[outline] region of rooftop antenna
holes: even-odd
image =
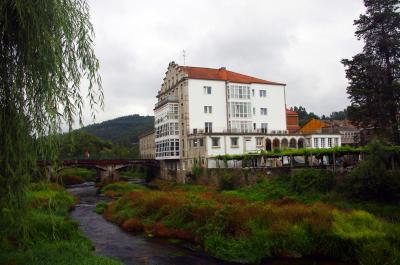
[[[182,51],[183,61],[183,65],[186,65],[186,57],[187,55],[185,50]]]

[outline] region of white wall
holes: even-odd
[[[227,129],[226,99],[225,92],[226,87],[224,81],[202,80],[192,79],[188,79],[189,121],[189,133],[192,133],[194,128],[200,129],[204,129],[205,122],[212,122],[213,132],[221,132]],[[204,114],[204,106],[212,106],[212,114]],[[212,91],[210,95],[204,93],[204,86],[212,86]]]
[[[334,139],[337,138],[338,138],[338,146],[341,146],[341,136],[338,134],[311,134],[313,135],[308,135],[305,137],[309,144],[309,148],[329,148],[328,143],[328,138],[331,138],[332,140],[332,147],[336,146],[335,145],[335,143]],[[323,147],[321,145],[321,139],[325,139],[325,146]],[[315,142],[314,139],[317,138],[318,140],[318,146],[319,147],[315,146]]]
[[[263,136],[245,135],[214,135],[212,136],[207,136],[206,145],[207,143],[207,156],[211,157],[212,156],[228,154],[234,155],[235,154],[242,154],[251,152],[255,152],[264,148],[256,147],[256,137],[261,137]],[[212,146],[212,137],[220,137],[220,147],[217,148]],[[238,137],[238,147],[232,147],[231,145],[231,137]],[[247,138],[251,141],[246,141]]]
[[[250,88],[255,90],[255,95],[252,99],[252,104],[256,109],[256,114],[253,118],[252,122],[257,124],[257,128],[261,128],[261,123],[268,123],[268,132],[271,132],[271,130],[286,130],[287,127],[286,122],[286,115],[284,93],[284,86],[279,86],[259,84],[252,84]],[[260,108],[268,108],[268,114],[265,116],[260,114]],[[266,90],[267,96],[262,98],[260,97],[259,90]]]
[[[213,122],[213,132],[222,132],[227,129],[227,117],[226,94],[226,85],[225,81],[202,80],[192,79],[188,79],[188,86],[189,108],[189,125],[190,133],[193,133],[193,128],[204,129],[204,122]],[[246,120],[251,121],[253,129],[253,123],[256,123],[256,128],[261,130],[261,123],[268,123],[268,131],[277,130],[286,130],[286,118],[284,92],[284,87],[271,85],[257,84],[250,84],[250,90],[254,90],[255,94],[249,100],[231,99],[231,101],[240,102],[251,102],[252,108],[254,107],[256,111],[251,119],[242,119],[236,118],[231,120]],[[212,95],[204,94],[204,86],[212,86]],[[212,114],[204,114],[204,106],[212,106]],[[268,115],[260,115],[260,108],[268,108]],[[260,97],[259,90],[267,90],[267,97]]]

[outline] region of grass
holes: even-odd
[[[65,168],[60,171],[58,175],[60,179],[62,184],[69,185],[78,184],[89,181],[95,181],[96,179],[96,173],[94,169],[78,168]]]
[[[146,179],[146,173],[147,172],[134,169],[125,169],[127,170],[122,170],[118,172],[120,178],[123,179],[127,180],[128,179]]]
[[[134,233],[142,232],[148,235],[192,242],[203,247],[207,253],[223,260],[244,263],[257,263],[264,258],[275,257],[300,257],[313,255],[322,256],[348,261],[357,261],[364,265],[375,264],[397,264],[400,257],[400,224],[384,221],[365,211],[339,208],[331,204],[321,202],[321,198],[330,199],[320,189],[325,190],[326,186],[318,175],[318,185],[312,187],[302,179],[299,184],[310,188],[309,192],[299,192],[291,184],[291,179],[287,177],[274,180],[265,180],[251,187],[221,192],[216,189],[199,186],[174,184],[157,181],[155,185],[162,190],[136,190],[122,193],[121,197],[107,205],[103,213],[105,218],[119,225],[127,231]]]
[[[101,193],[108,197],[118,197],[125,193],[140,190],[146,190],[147,188],[141,185],[123,182],[116,182],[108,184],[101,189]]]
[[[61,264],[82,264],[93,265],[97,264],[108,265],[117,265],[122,264],[116,260],[96,255],[93,251],[94,247],[90,241],[82,234],[78,228],[78,224],[68,218],[68,211],[75,205],[75,199],[58,185],[41,183],[32,185],[29,190],[28,197],[31,209],[25,216],[28,225],[25,238],[18,238],[10,234],[0,241],[0,260],[2,264],[36,264],[40,265]]]

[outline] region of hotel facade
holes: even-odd
[[[233,72],[223,68],[216,69],[199,67],[181,66],[171,62],[168,67],[160,89],[157,95],[157,102],[154,107],[155,125],[154,131],[155,147],[155,159],[160,161],[161,169],[161,174],[176,173],[181,176],[192,168],[195,162],[201,167],[212,168],[217,166],[213,156],[227,154],[242,154],[274,149],[315,147],[316,138],[326,138],[326,147],[341,146],[340,136],[334,134],[330,135],[304,135],[297,133],[292,129],[297,127],[289,126],[287,119],[293,119],[294,112],[286,109],[285,94],[285,84],[261,79]]]

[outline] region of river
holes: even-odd
[[[93,183],[86,183],[68,188],[68,191],[77,197],[79,201],[75,208],[70,214],[72,218],[79,222],[80,228],[84,233],[94,244],[97,253],[103,255],[117,258],[125,264],[130,265],[137,264],[160,265],[232,265],[235,263],[228,263],[207,256],[201,253],[195,252],[181,246],[175,245],[167,241],[153,238],[149,238],[143,235],[133,235],[126,232],[121,229],[116,225],[105,220],[102,216],[97,214],[93,211],[97,202],[102,198],[98,195]],[[349,265],[333,261],[313,259],[275,259],[261,263],[265,265]]]

